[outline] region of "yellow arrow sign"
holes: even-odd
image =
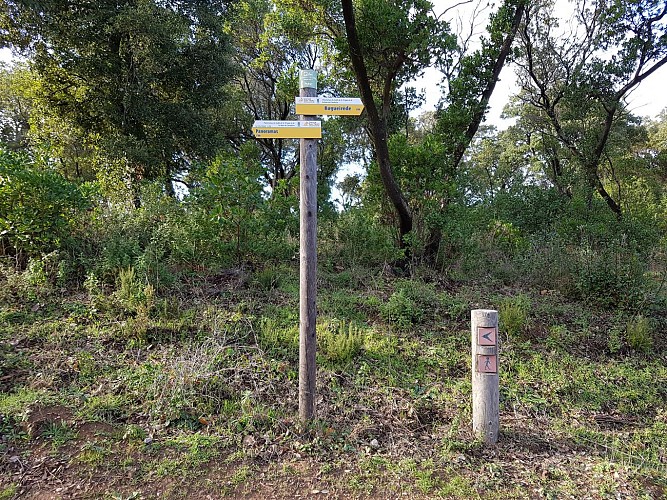
[[[357,98],[337,98],[315,97],[296,97],[295,102],[296,114],[305,115],[349,115],[356,116],[360,115],[364,108],[361,99]]]
[[[255,121],[252,130],[255,137],[260,138],[322,138],[321,121]]]

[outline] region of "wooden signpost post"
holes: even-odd
[[[299,417],[303,423],[314,417],[314,404],[316,385],[316,328],[317,232],[317,141],[313,139],[300,139],[300,308],[299,349]],[[305,98],[317,97],[317,72],[310,70],[300,70],[300,97]],[[302,121],[313,120],[314,116],[301,115]]]
[[[321,122],[316,120],[315,115],[360,115],[364,107],[359,98],[329,98],[317,97],[317,72],[313,70],[300,70],[300,96],[295,99],[295,110],[302,118],[298,121],[255,121],[253,125],[253,134],[258,138],[300,138],[300,317],[299,340],[299,417],[303,423],[314,418],[314,407],[316,384],[316,314],[317,232],[317,139],[322,137]]]
[[[471,310],[472,363],[473,433],[487,444],[494,444],[498,441],[499,427],[499,388],[498,365],[498,313],[494,310]]]

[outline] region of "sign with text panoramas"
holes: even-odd
[[[296,114],[303,115],[344,115],[357,116],[361,114],[364,108],[361,99],[357,98],[338,98],[316,97],[296,97],[295,102]]]
[[[314,139],[322,137],[321,126],[321,121],[263,121],[259,120],[254,122],[252,129],[253,135],[258,138],[293,138]]]

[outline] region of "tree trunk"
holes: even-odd
[[[371,138],[373,143],[383,185],[388,196],[397,213],[399,220],[399,246],[404,249],[405,245],[404,237],[412,230],[413,220],[410,208],[399,186],[394,177],[389,156],[386,120],[381,116],[375,103],[357,32],[352,0],[341,0],[347,39],[350,51],[350,58],[357,82],[361,97],[368,115]]]

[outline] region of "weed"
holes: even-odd
[[[480,497],[468,478],[454,473],[448,479],[445,485],[439,488],[437,492],[439,497],[448,498],[456,498],[467,499],[480,498]]]
[[[25,417],[31,405],[39,402],[46,405],[54,401],[55,397],[47,392],[40,390],[36,390],[23,387],[17,391],[12,393],[0,393],[0,415],[2,415],[19,420]]]
[[[93,396],[88,399],[83,407],[82,414],[88,418],[97,421],[103,421],[112,423],[124,419],[127,415],[128,410],[131,406],[129,398],[125,395],[105,394],[97,396]]]
[[[546,339],[545,345],[552,349],[556,349],[568,346],[571,341],[571,335],[566,325],[555,325],[551,327],[550,326],[548,335]]]
[[[442,293],[440,296],[440,301],[444,309],[445,313],[452,321],[459,321],[466,320],[470,309],[470,304],[466,301],[446,293]]]
[[[154,305],[155,293],[153,286],[150,284],[142,284],[137,277],[133,267],[118,270],[117,284],[117,288],[114,294],[121,306],[128,312],[138,314],[148,315],[151,311]]]
[[[174,421],[183,418],[196,420],[201,416],[220,412],[224,408],[224,403],[230,396],[226,375],[221,364],[226,357],[228,348],[218,340],[213,338],[201,343],[191,343],[183,346],[179,355],[168,360],[164,359],[162,363],[148,363],[143,366],[143,375],[147,376],[148,380],[137,380],[139,390],[144,390],[148,394],[147,403],[150,413],[154,418]]]
[[[239,467],[234,473],[230,479],[230,481],[233,485],[237,486],[246,482],[250,478],[252,473],[252,469],[249,466],[245,465]]]
[[[433,460],[426,460],[421,463],[419,468],[414,472],[417,487],[422,493],[427,494],[431,492],[435,488],[437,481],[433,476],[434,472]]]
[[[652,328],[651,320],[641,315],[639,315],[626,324],[626,339],[629,346],[637,351],[646,353],[652,348],[653,344],[651,332]]]
[[[58,422],[47,422],[41,432],[41,436],[52,441],[52,448],[56,449],[70,441],[76,439],[78,433],[68,423],[60,421]]]
[[[18,491],[18,484],[13,484],[3,487],[0,491],[0,500],[9,500],[17,497]]]
[[[424,312],[416,301],[411,298],[404,288],[393,293],[381,309],[381,315],[387,322],[396,326],[401,329],[406,329],[421,322],[424,316]]]
[[[254,273],[253,278],[253,283],[257,285],[262,290],[267,291],[278,288],[281,285],[282,277],[280,270],[273,267],[268,267]]]
[[[528,311],[531,304],[530,298],[522,293],[514,297],[504,298],[501,302],[499,308],[499,320],[501,330],[505,332],[511,337],[519,337],[524,330],[527,324]]]
[[[608,349],[611,354],[616,354],[621,350],[623,346],[623,342],[621,332],[618,328],[610,328],[608,332],[607,345]]]
[[[260,335],[259,341],[261,346],[265,349],[270,350],[287,350],[293,352],[298,347],[299,337],[298,325],[283,326],[279,321],[273,318],[263,317],[260,322],[260,327],[259,331]]]
[[[363,306],[363,300],[357,295],[347,290],[337,290],[330,293],[321,293],[318,306],[318,314],[326,315],[351,321],[362,322],[367,318]]]
[[[198,432],[189,435],[183,434],[167,442],[167,444],[183,450],[187,453],[183,461],[190,468],[198,468],[220,454],[220,448],[221,438],[217,436],[203,434]]]
[[[125,433],[123,435],[123,440],[143,440],[146,436],[146,432],[143,428],[135,424],[131,424],[126,427]]]
[[[82,448],[76,459],[80,463],[90,465],[94,467],[101,465],[107,461],[107,459],[111,452],[111,447],[107,444],[101,445],[97,443],[86,443]]]
[[[360,351],[364,344],[365,334],[357,324],[352,322],[348,323],[335,321],[331,321],[320,324],[317,333],[319,346],[327,359],[334,363],[346,363],[355,357]]]

